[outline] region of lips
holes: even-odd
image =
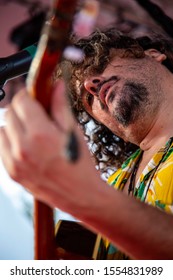
[[[101,87],[99,91],[99,97],[102,103],[108,106],[109,100],[111,99],[112,91],[112,87],[114,86],[115,82],[116,81],[109,81],[105,83],[101,86]]]

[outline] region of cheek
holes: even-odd
[[[93,118],[102,123],[104,123],[105,119],[107,118],[107,114],[105,110],[103,110],[99,101],[97,100],[99,99],[95,99],[93,102],[92,106],[89,108],[88,112]]]
[[[116,135],[120,137],[122,137],[122,128],[120,124],[118,123],[113,115],[110,111],[103,110],[100,105],[99,103],[94,103],[92,107],[92,113],[90,113],[91,116],[99,122],[106,126],[109,129]]]
[[[91,116],[99,122],[103,124],[107,127],[113,131],[113,129],[112,128],[116,126],[115,121],[112,115],[110,115],[108,111],[102,109],[99,102],[95,102],[92,107],[92,111]]]
[[[119,124],[118,124],[110,110],[103,109],[98,100],[99,99],[95,99],[91,107],[87,106],[87,107],[85,106],[86,111],[96,120],[100,123],[101,123],[111,130],[114,133],[118,135],[119,128]]]

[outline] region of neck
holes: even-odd
[[[153,151],[154,152],[160,148],[166,143],[169,138],[173,136],[173,113],[172,107],[170,111],[167,105],[164,111],[162,108],[161,113],[159,118],[157,115],[157,120],[153,121],[150,128],[145,136],[142,140],[139,145],[141,149],[145,152],[149,151]]]

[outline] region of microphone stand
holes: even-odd
[[[5,91],[4,91],[3,87],[5,83],[0,83],[0,102],[4,99],[5,95]]]

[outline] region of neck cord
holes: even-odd
[[[135,180],[137,171],[140,163],[142,159],[143,151],[142,151],[137,160],[132,172],[130,179],[130,181],[128,189],[128,195],[132,194],[133,196],[135,185]]]

